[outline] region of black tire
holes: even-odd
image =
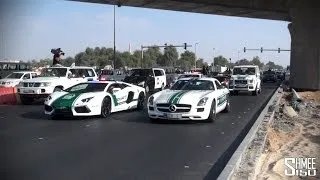
[[[102,102],[101,109],[101,117],[106,118],[111,114],[111,111],[112,105],[110,97],[105,97]]]
[[[20,96],[20,100],[23,105],[29,105],[33,103],[34,102],[34,98],[30,97],[28,97]]]
[[[214,122],[214,121],[216,117],[216,102],[214,99],[211,105],[211,108],[209,116],[207,120],[206,121],[206,122],[210,122],[210,123]]]
[[[53,92],[62,91],[63,88],[61,87],[55,87],[53,91]]]
[[[227,96],[227,100],[226,104],[227,102],[225,109],[221,112],[226,113],[227,113],[231,111],[230,100],[230,98],[228,94]]]
[[[139,110],[143,110],[144,106],[144,104],[145,98],[144,93],[141,92],[139,95],[137,105],[137,109]]]
[[[239,91],[235,91],[237,90],[233,91],[233,95],[238,95],[239,93]]]
[[[255,96],[259,95],[258,94],[258,87],[257,88],[256,86],[255,91],[252,91],[252,95]]]

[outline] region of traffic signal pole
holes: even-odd
[[[168,47],[167,43],[163,45],[159,45],[145,46],[141,45],[141,67],[143,67],[143,63],[144,51],[143,53],[144,49],[153,48],[158,48],[156,47],[160,48],[164,48],[166,50]],[[187,45],[189,44],[185,43],[182,45],[169,45],[169,47],[183,47],[186,51],[187,47],[192,47],[192,45]]]
[[[278,51],[279,54],[281,51],[290,51],[292,50],[283,49],[277,48],[279,49],[263,49],[263,47],[262,47],[259,49],[247,49],[245,46],[244,48],[244,52],[249,51],[260,51],[262,53],[264,51]]]

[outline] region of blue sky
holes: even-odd
[[[287,65],[290,61],[290,52],[278,52],[251,52],[243,53],[243,47],[252,48],[277,48],[290,49],[291,38],[287,28],[288,22],[245,18],[189,13],[128,7],[122,7],[116,9],[117,22],[116,27],[116,45],[119,50],[129,50],[129,42],[132,49],[137,49],[142,45],[163,45],[164,43],[181,45],[185,42],[192,45],[198,41],[197,52],[198,57],[203,58],[208,62],[212,62],[212,56],[222,55],[232,59],[233,61],[238,59],[238,50],[240,58],[251,58],[258,55],[262,60],[266,62],[270,60],[282,65]],[[13,2],[7,0],[6,4],[1,4],[0,11],[1,9],[0,24],[1,39],[0,60],[5,58],[29,60],[30,59],[51,58],[50,48],[60,47],[65,51],[67,56],[72,56],[88,47],[94,47],[98,46],[113,47],[113,7],[108,5],[93,4],[87,3],[50,0],[22,0]],[[188,50],[194,51],[193,47]]]

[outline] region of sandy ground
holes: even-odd
[[[280,102],[280,106],[279,111],[275,113],[275,116],[273,121],[267,129],[267,138],[265,147],[261,155],[256,163],[253,179],[258,180],[284,180],[288,179],[292,180],[305,179],[311,180],[316,179],[320,179],[320,101],[320,91],[316,92],[308,92],[298,93],[304,101],[298,107],[297,114],[285,112],[283,107],[290,106],[291,100],[290,93],[285,93]],[[299,176],[291,177],[285,176],[284,172],[285,168],[284,161],[284,157],[315,157],[316,159],[317,177],[297,177]]]

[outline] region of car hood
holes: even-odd
[[[16,79],[2,78],[4,79],[0,79],[0,82],[17,82],[17,83],[21,81],[21,79]]]
[[[125,76],[124,82],[131,83],[139,83],[147,80],[149,78],[145,76],[127,76],[126,78]]]
[[[191,104],[198,103],[199,100],[204,97],[215,91],[207,90],[165,90],[154,94],[154,99],[155,103],[161,103],[180,104],[178,103],[185,104]]]
[[[59,91],[61,92],[55,92],[50,95],[45,101],[45,104],[52,106],[55,108],[70,107],[74,105],[78,105],[85,104],[80,100],[88,98],[93,98],[88,102],[95,102],[99,100],[94,98],[97,97],[99,97],[99,95],[105,93],[103,92],[91,92],[87,93],[79,92],[74,92],[70,93],[63,91]]]
[[[46,82],[59,81],[63,78],[66,78],[64,77],[38,77],[36,78],[24,80],[22,81],[25,82]]]

